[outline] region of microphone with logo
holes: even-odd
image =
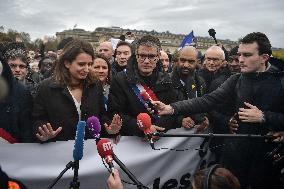
[[[96,141],[97,144],[100,139],[101,125],[99,120],[96,116],[92,116],[88,118],[87,121],[87,127],[89,131],[89,132],[91,135]]]
[[[73,162],[71,161],[67,164],[65,168],[59,175],[52,183],[52,184],[48,186],[48,189],[51,189],[59,180],[67,170],[71,168],[74,169],[74,174],[73,179],[70,184],[70,189],[79,189],[80,183],[79,181],[78,183],[78,176],[79,164],[79,160],[81,160],[83,156],[83,151],[84,141],[86,122],[84,121],[79,121],[77,125],[77,127],[75,141],[73,152],[73,157],[74,161]]]
[[[154,111],[154,114],[158,114],[157,108],[153,105],[149,96],[147,92],[146,91],[142,91],[140,94],[143,99],[147,105],[148,107],[149,108]]]
[[[150,116],[146,113],[140,113],[139,115],[138,113],[137,120],[137,124],[140,129],[141,130],[142,130],[147,137],[147,138],[150,143],[151,148],[154,149],[155,149],[154,146],[153,135],[151,129],[151,127],[152,125]]]
[[[147,187],[146,187],[139,181],[137,179],[126,167],[117,157],[113,152],[113,148],[112,144],[110,140],[105,138],[101,138],[98,142],[97,145],[97,149],[99,154],[106,163],[108,164],[111,171],[113,174],[114,169],[114,165],[113,165],[112,161],[115,161],[119,166],[128,176],[134,183],[137,187],[139,189],[147,189]]]

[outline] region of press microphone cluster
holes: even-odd
[[[154,114],[158,114],[158,110],[157,109],[153,104],[151,101],[150,97],[146,91],[142,91],[140,94],[143,99],[147,105],[148,107],[149,108],[154,111]]]
[[[126,167],[117,157],[113,152],[113,146],[110,140],[105,138],[100,138],[101,126],[100,122],[98,118],[94,116],[91,117],[87,119],[87,127],[91,135],[96,141],[98,153],[104,161],[107,165],[108,163],[109,168],[112,173],[114,172],[114,168],[113,161],[122,169],[135,184],[139,188],[147,188],[140,182],[136,179],[136,178]]]

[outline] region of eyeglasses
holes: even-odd
[[[223,60],[218,58],[214,58],[206,57],[205,60],[208,61],[213,61],[214,63],[219,61],[223,61]]]
[[[191,59],[179,58],[179,60],[181,63],[185,63],[188,62],[190,64],[195,64],[196,62],[196,61]]]
[[[155,61],[158,55],[156,54],[137,54],[137,56],[140,60],[144,60],[143,61],[147,58],[152,61]]]
[[[16,69],[18,67],[21,69],[25,69],[28,67],[25,65],[19,65],[13,64],[9,64],[10,68],[12,69]]]

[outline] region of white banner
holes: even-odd
[[[161,150],[152,150],[149,144],[137,137],[125,137],[124,135],[118,145],[114,145],[114,152],[117,156],[136,177],[142,183],[150,188],[160,189],[161,188],[182,188],[190,183],[190,178],[198,168],[201,162],[201,158],[198,150],[203,140],[202,138],[162,138],[155,143],[155,147]],[[10,177],[18,179],[28,186],[29,189],[33,189],[46,188],[59,174],[65,167],[66,164],[73,159],[72,157],[74,141],[69,141],[65,142],[56,142],[44,144],[10,144],[0,143],[0,164],[2,168]],[[84,147],[84,154],[83,158],[80,162],[79,176],[80,188],[84,189],[107,188],[106,181],[109,174],[104,166],[100,157],[97,152],[95,140],[86,140]],[[69,169],[64,175],[54,188],[59,189],[68,188],[73,176],[73,170]],[[115,167],[120,171],[121,178],[126,181],[132,182],[122,170],[114,163]],[[136,188],[134,185],[124,184],[125,189]],[[185,129],[178,129],[170,132],[185,132]]]

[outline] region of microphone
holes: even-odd
[[[47,189],[51,189],[56,184],[66,171],[70,169],[70,168],[74,169],[74,172],[73,181],[70,182],[70,189],[79,189],[80,183],[79,181],[78,183],[78,176],[79,164],[79,160],[81,160],[83,156],[83,151],[84,141],[86,122],[84,121],[79,121],[77,125],[76,135],[75,138],[75,142],[73,152],[73,157],[74,161],[73,162],[71,161],[67,164],[65,168],[53,182],[49,185]]]
[[[99,140],[97,144],[97,149],[99,154],[109,166],[110,169],[113,174],[114,171],[114,167],[112,162],[113,160],[113,152],[112,148],[113,148],[112,144],[108,139],[104,138],[103,138]]]
[[[113,174],[114,168],[112,161],[115,161],[119,166],[128,176],[135,184],[139,189],[141,188],[143,189],[143,188],[147,189],[147,187],[146,187],[139,181],[137,179],[126,167],[117,157],[113,152],[113,148],[112,144],[109,139],[103,138],[99,140],[99,141],[97,144],[97,149],[99,154],[105,161],[109,166]]]
[[[73,153],[73,157],[74,161],[78,161],[82,159],[83,155],[83,151],[84,141],[85,132],[86,122],[84,121],[79,121],[77,125],[77,128],[76,132],[74,148]]]
[[[157,108],[153,105],[149,96],[147,92],[146,91],[142,91],[140,94],[143,99],[147,105],[151,110],[154,110],[154,114],[157,114],[158,112]]]
[[[150,116],[146,113],[140,113],[139,115],[138,113],[137,120],[137,124],[140,129],[141,130],[142,130],[147,137],[150,142],[150,146],[151,146],[153,150],[154,148],[154,143],[153,141],[151,127],[152,125]]]
[[[84,121],[79,121],[77,125],[77,129],[76,132],[74,148],[73,153],[73,157],[74,161],[73,165],[74,173],[73,180],[74,181],[70,182],[70,188],[73,189],[78,189],[80,185],[80,182],[78,182],[78,176],[79,164],[79,160],[81,160],[83,156],[83,151],[84,141],[86,122]]]
[[[100,139],[101,125],[99,120],[96,116],[92,116],[88,118],[87,121],[87,127],[91,135],[96,141],[97,143]]]

